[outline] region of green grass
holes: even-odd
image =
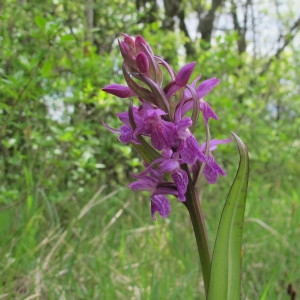
[[[245,252],[244,256],[245,274],[245,294],[252,295],[250,299],[290,299],[286,292],[288,284],[292,284],[295,290],[300,291],[300,258],[299,251],[300,221],[299,208],[300,210],[299,187],[297,192],[294,190],[284,191],[279,187],[275,187],[275,191],[269,192],[270,186],[261,186],[260,192],[250,193],[247,217],[245,225]],[[258,194],[255,200],[251,194]]]
[[[86,193],[62,199],[56,203],[50,202],[45,194],[36,192],[29,195],[24,203],[2,209],[0,214],[1,222],[0,299],[150,299],[204,299],[204,289],[199,269],[196,245],[187,212],[182,204],[172,201],[172,213],[166,221],[158,217],[156,223],[151,220],[149,209],[149,201],[146,195],[131,192],[125,187],[110,193],[107,189],[101,188],[97,191],[92,189]],[[300,292],[300,258],[299,254],[300,218],[299,212],[300,206],[299,191],[294,184],[290,188],[252,182],[249,188],[244,237],[243,290],[243,299],[290,299],[286,291],[287,286],[290,282],[296,291]],[[213,240],[217,227],[217,223],[227,192],[231,176],[218,185],[208,187],[203,194],[203,204],[208,223],[210,239]]]

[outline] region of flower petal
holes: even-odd
[[[155,215],[156,212],[160,212],[159,213],[163,218],[165,218],[170,214],[171,208],[170,203],[167,197],[162,195],[153,195],[151,198],[151,209],[152,219],[155,220],[156,220]]]
[[[185,86],[188,82],[195,66],[196,64],[196,62],[191,62],[193,63],[190,63],[181,68],[175,78],[176,84],[181,87]]]
[[[155,190],[157,183],[157,181],[153,179],[148,176],[143,176],[145,177],[142,177],[138,180],[129,184],[129,187],[133,190],[145,191],[149,191],[153,192]]]
[[[218,117],[208,103],[203,100],[200,99],[200,109],[202,113],[206,126],[208,123],[209,118],[212,118],[216,120],[220,119]]]
[[[172,173],[171,176],[173,180],[177,187],[178,193],[178,198],[180,201],[184,201],[186,200],[185,195],[187,188],[188,182],[188,178],[187,173],[183,170],[178,169],[177,171]]]
[[[204,81],[200,84],[196,90],[197,96],[198,94],[199,99],[201,99],[211,91],[215,86],[219,84],[220,80],[216,78],[211,78],[209,79]]]
[[[181,156],[182,161],[191,165],[195,163],[197,159],[198,159],[203,162],[207,161],[203,151],[202,150],[196,139],[193,135],[190,135],[185,141],[182,148],[178,150]]]
[[[129,126],[125,124],[120,127],[120,132],[121,134],[119,138],[119,141],[124,142],[122,143],[127,144],[131,142],[136,144],[140,144],[139,140],[137,138],[134,134],[134,133],[133,129]]]
[[[219,175],[226,176],[226,172],[217,164],[213,156],[211,155],[210,155],[204,169],[204,172],[203,172],[207,180],[210,184],[212,184],[216,183],[217,179],[218,179]]]

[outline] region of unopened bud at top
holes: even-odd
[[[149,70],[149,61],[147,55],[143,52],[139,52],[136,57],[136,63],[139,71],[144,74],[147,74]]]
[[[142,51],[143,53],[145,48],[148,50],[151,55],[155,55],[154,54],[151,47],[150,46],[143,37],[138,35],[137,37],[136,35],[135,42],[135,47],[138,52]]]

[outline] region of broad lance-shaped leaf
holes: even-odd
[[[228,195],[221,217],[218,230],[214,248],[211,266],[209,289],[207,299],[210,300],[240,300],[241,294],[242,240],[243,226],[249,174],[249,159],[247,149],[243,142],[236,134],[232,133],[238,147],[240,158],[239,167],[235,178]]]

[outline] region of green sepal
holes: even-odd
[[[132,142],[132,145],[137,152],[138,152],[140,156],[147,165],[151,163],[157,158],[161,157],[160,153],[158,152],[151,146],[145,141],[143,137],[139,137],[140,144],[133,144]]]

